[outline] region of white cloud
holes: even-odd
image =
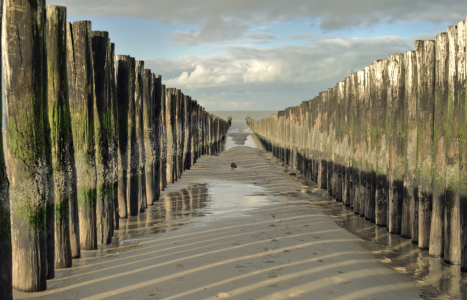
[[[387,36],[378,38],[369,38],[331,39],[315,41],[313,45],[307,46],[290,46],[261,49],[244,46],[236,46],[228,47],[220,54],[209,56],[185,56],[177,60],[146,60],[145,66],[163,75],[163,82],[168,87],[175,87],[180,88],[195,99],[202,100],[208,109],[232,109],[241,107],[242,103],[249,103],[248,109],[262,109],[266,104],[269,109],[280,109],[287,106],[296,105],[305,100],[311,99],[321,91],[335,86],[337,82],[343,80],[351,73],[362,69],[377,59],[383,59],[394,53],[403,53],[413,49],[413,42],[416,38],[409,39]],[[427,39],[433,36],[422,36]],[[171,69],[176,66],[177,72]]]

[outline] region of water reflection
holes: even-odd
[[[261,143],[255,134],[243,132],[242,133],[234,132],[228,132],[225,139],[222,144],[222,151],[228,150],[235,147],[248,147],[260,149],[264,149]]]
[[[204,216],[203,212],[197,211],[207,206],[206,201],[208,198],[208,189],[207,184],[197,184],[175,192],[168,193],[162,196],[159,201],[155,202],[153,206],[149,206],[145,213],[141,213],[137,216],[131,217],[127,219],[120,219],[120,229],[116,231],[113,238],[111,247],[117,246],[124,241],[132,240],[137,242],[139,236],[147,235],[169,231],[177,229],[181,226],[189,223],[193,221],[190,217],[195,217]]]

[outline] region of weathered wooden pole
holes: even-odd
[[[115,60],[116,95],[116,101],[118,108],[117,125],[118,123],[118,214],[121,219],[126,219],[128,215],[127,185],[128,181],[129,155],[129,112],[130,90],[130,56],[116,55]]]
[[[160,157],[161,161],[160,168],[160,190],[163,191],[167,184],[167,136],[166,113],[166,89],[165,85],[161,85],[160,114],[161,114],[160,123],[160,150],[161,152]]]
[[[328,147],[328,151],[327,156],[328,154],[327,165],[327,183],[328,181],[327,189],[330,195],[334,197],[335,188],[334,190],[335,184],[334,163],[334,159],[336,147],[336,127],[335,129],[336,124],[335,111],[337,103],[337,97],[338,95],[336,87],[328,90],[329,98],[327,114],[328,114],[329,129],[328,140],[327,139]]]
[[[74,80],[69,85],[69,95],[72,125],[73,140],[75,152],[75,161],[77,173],[77,189],[79,212],[79,222],[80,242],[81,250],[97,250],[96,218],[96,182],[97,178],[95,161],[94,118],[94,86],[93,67],[92,48],[91,25],[91,21],[74,21],[72,27],[73,44],[67,43],[68,59],[68,70],[74,70],[74,74],[70,75]]]
[[[459,136],[462,128],[459,127],[460,115],[459,117],[460,105],[459,101],[465,101],[459,97],[465,93],[460,93],[461,84],[465,82],[465,77],[461,76],[462,83],[458,78],[458,62],[459,42],[458,44],[459,32],[457,26],[449,26],[448,31],[449,50],[448,59],[448,68],[447,73],[448,91],[446,117],[445,127],[446,133],[446,191],[444,223],[444,262],[450,264],[459,265],[461,261],[460,232],[459,192],[460,182],[459,178],[460,174],[459,163]],[[433,212],[435,209],[435,200],[433,206]],[[461,22],[460,27],[464,27]]]
[[[350,121],[350,104],[352,100],[353,95],[351,78],[347,77],[345,80],[343,109],[342,114],[343,119],[342,138],[341,152],[342,154],[342,186],[343,194],[342,201],[345,206],[351,206],[351,198],[350,194],[351,190],[351,180],[350,157],[351,150]]]
[[[388,228],[389,232],[395,234],[401,234],[403,197],[403,188],[405,165],[405,148],[405,134],[406,130],[405,125],[402,119],[405,114],[404,110],[405,90],[405,66],[403,54],[393,54],[388,57],[388,75],[387,110],[386,114],[387,122],[386,130],[387,134],[389,155],[389,168],[388,172],[389,188],[388,211],[389,209]]]
[[[192,142],[191,128],[192,124],[191,122],[192,114],[192,102],[191,97],[187,96],[184,102],[185,120],[185,162],[184,166],[185,170],[189,170],[191,166]]]
[[[62,79],[67,78],[66,17],[67,14],[66,7],[47,5],[46,9],[47,19],[47,48],[48,98],[48,121],[50,125],[51,133],[51,139],[52,159],[54,186],[55,202],[55,268],[70,268],[72,265],[72,255],[70,239],[69,189],[70,185],[70,176],[68,167],[70,160],[70,156],[74,156],[73,148],[69,149],[72,138],[70,130],[71,126],[71,120],[68,89],[68,81]]]
[[[72,258],[81,258],[81,252],[79,222],[78,194],[76,161],[75,144],[73,137],[72,120],[71,120],[68,128],[70,137],[69,144],[69,150],[70,152],[68,166],[69,184],[69,201],[70,219],[69,217],[70,241],[72,254]],[[72,24],[68,21],[66,25],[67,42],[66,40],[67,54],[67,73],[69,98],[71,101],[72,93],[75,98],[76,96],[76,73],[74,61],[73,35]],[[71,107],[70,109],[70,118],[71,116]]]
[[[357,81],[355,110],[354,123],[354,131],[356,156],[355,161],[356,166],[355,171],[355,195],[354,212],[357,212],[361,217],[365,217],[365,200],[363,190],[365,183],[362,179],[364,178],[366,169],[366,158],[364,157],[365,141],[364,136],[365,125],[364,114],[369,108],[364,107],[365,95],[365,71],[359,70],[357,73]]]
[[[155,126],[154,113],[155,115],[154,102],[153,77],[151,70],[145,69],[143,72],[143,119],[145,159],[145,176],[147,205],[153,205],[157,194],[155,187],[154,176],[155,160],[155,147],[153,137],[153,131],[155,131]]]
[[[192,104],[191,119],[191,135],[192,137],[191,142],[192,140],[191,147],[191,165],[195,164],[198,157],[197,152],[198,154],[198,133],[199,135],[198,126],[198,114],[197,116],[198,110],[198,105],[196,100],[194,100]]]
[[[350,193],[350,201],[349,206],[353,208],[355,214],[355,208],[359,206],[359,195],[356,191],[358,186],[358,172],[359,168],[358,159],[358,134],[357,130],[358,126],[357,121],[358,123],[357,117],[358,113],[357,110],[357,106],[359,94],[358,75],[357,73],[351,73],[350,76],[350,84],[348,110],[348,135],[349,137],[347,154],[348,158],[349,170],[348,181]],[[359,214],[358,210],[356,214]]]
[[[139,154],[137,174],[138,178],[138,209],[140,213],[145,211],[147,207],[146,187],[145,166],[146,160],[144,140],[145,133],[144,132],[144,120],[143,111],[145,110],[143,97],[144,89],[143,73],[144,67],[144,61],[136,61],[135,78],[135,97],[136,113],[135,117],[136,123],[136,141]]]
[[[172,88],[168,88],[166,93],[165,102],[165,113],[166,123],[165,121],[167,136],[167,148],[166,161],[167,159],[166,173],[167,183],[174,183],[175,179],[174,169],[175,165],[176,146],[175,123],[176,90]]]
[[[467,128],[467,84],[465,84],[467,68],[467,61],[465,49],[467,42],[467,32],[466,28],[467,24],[467,16],[466,20],[463,24],[464,33],[459,35],[459,58],[458,65],[459,71],[458,76],[460,84],[459,89],[460,93],[459,112],[459,125],[460,129],[459,138],[460,183],[459,190],[460,225],[461,229],[460,235],[461,241],[460,240],[461,260],[460,264],[462,272],[467,272]]]
[[[0,295],[3,295],[4,299],[8,300],[13,299],[12,290],[12,254],[11,233],[10,210],[9,187],[9,183],[6,171],[6,166],[5,159],[3,133],[0,138],[1,143],[0,156],[0,261],[2,262],[0,266]],[[3,1],[0,1],[0,16],[3,16]],[[0,103],[1,110],[3,111],[3,103]],[[2,47],[0,43],[0,54],[2,49]],[[2,64],[0,64],[0,72],[2,69]],[[2,21],[0,19],[0,27]]]
[[[366,145],[366,158],[367,162],[366,165],[365,180],[366,184],[364,196],[366,200],[365,207],[365,218],[374,224],[376,221],[376,208],[375,197],[376,181],[375,162],[376,142],[373,137],[377,134],[375,129],[377,121],[376,109],[374,109],[375,103],[375,65],[371,64],[365,68],[365,103],[367,108],[365,121]]]
[[[342,167],[341,149],[342,145],[343,119],[343,109],[345,86],[345,81],[340,81],[342,82],[338,82],[335,90],[337,95],[335,99],[336,99],[334,112],[335,114],[335,143],[333,146],[333,179],[333,192],[337,202],[338,201],[341,202],[343,198]]]
[[[94,109],[94,122],[96,153],[96,160],[97,182],[96,188],[97,196],[96,200],[97,202],[96,209],[97,239],[99,244],[110,244],[112,235],[113,221],[113,190],[112,192],[113,183],[111,180],[112,140],[111,142],[112,129],[111,118],[112,114],[111,101],[108,88],[111,80],[109,70],[111,62],[110,55],[110,45],[108,32],[98,31],[92,31],[92,41],[93,55],[94,77],[95,94]]]
[[[161,151],[161,125],[162,127],[161,118],[161,102],[162,88],[161,81],[162,79],[160,75],[154,75],[152,87],[153,87],[153,106],[154,122],[152,136],[153,143],[154,149],[154,156],[153,183],[156,195],[154,201],[159,200],[161,191],[160,187],[161,179],[161,172],[160,172],[162,156]]]
[[[381,226],[387,226],[388,189],[387,170],[388,172],[388,150],[386,128],[387,95],[388,79],[387,67],[388,63],[387,59],[382,60],[378,60],[374,62],[375,69],[374,86],[375,92],[374,105],[372,105],[372,119],[375,112],[375,122],[371,125],[375,126],[372,129],[372,140],[375,144],[376,150],[375,156],[376,160],[375,164],[376,180],[375,200],[376,206],[376,225]]]
[[[7,143],[8,163],[7,171],[10,182],[11,225],[13,263],[13,288],[20,291],[29,292],[34,292],[46,290],[47,263],[46,240],[46,215],[47,207],[45,190],[47,184],[45,171],[46,142],[44,138],[46,134],[44,111],[47,95],[46,42],[45,38],[46,12],[45,1],[30,1],[24,2],[12,0],[5,0],[4,5],[4,20],[2,30],[2,38],[4,70],[4,91],[6,110]],[[8,234],[1,234],[7,238],[4,243],[8,243]],[[9,229],[6,225],[2,227]],[[5,265],[9,265],[8,260]]]
[[[413,243],[418,243],[418,185],[416,182],[417,156],[417,92],[418,88],[417,83],[418,78],[417,69],[416,53],[413,51],[409,51],[404,54],[405,74],[404,129],[404,133],[406,141],[406,147],[405,151],[406,163],[404,182],[401,233],[402,238],[411,238]],[[415,189],[417,186],[417,192]]]
[[[139,161],[139,154],[140,156],[137,140],[137,126],[136,115],[137,115],[135,98],[136,62],[134,58],[130,56],[129,73],[129,102],[128,125],[128,142],[129,154],[128,175],[127,196],[128,212],[130,216],[134,216],[138,215],[139,204],[138,191],[139,185],[138,181]]]
[[[113,216],[114,222],[112,232],[119,229],[119,220],[120,218],[118,208],[119,208],[118,201],[118,197],[119,192],[118,185],[119,170],[118,165],[118,159],[119,155],[118,150],[118,135],[119,131],[118,112],[119,111],[118,106],[117,98],[115,64],[115,44],[110,42],[109,38],[110,48],[110,64],[108,70],[110,81],[110,83],[108,87],[111,105],[111,122],[110,126],[111,130],[111,174],[111,178],[113,206]]]
[[[435,41],[415,41],[415,47],[417,55],[418,85],[417,119],[418,137],[418,153],[417,157],[418,165],[418,176],[419,222],[419,235],[418,244],[420,249],[428,249],[430,233],[432,208],[432,175],[433,161],[432,156],[433,138],[433,117],[435,98],[434,90],[435,84]]]
[[[436,60],[435,71],[435,91],[433,139],[433,206],[431,218],[431,224],[429,246],[429,254],[434,257],[442,257],[444,252],[444,219],[445,203],[446,181],[446,132],[445,128],[447,119],[448,91],[449,47],[448,36],[446,32],[437,35],[435,49]]]

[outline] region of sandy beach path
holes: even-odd
[[[377,260],[365,246],[367,242],[348,232],[310,204],[312,195],[302,193],[303,185],[289,176],[276,158],[262,150],[246,147],[235,147],[216,156],[204,156],[174,184],[164,191],[161,200],[149,210],[147,214],[124,222],[114,242],[122,245],[87,253],[85,258],[73,261],[74,267],[68,270],[57,270],[57,279],[48,281],[49,291],[35,294],[15,293],[15,299],[31,298],[40,299],[274,299],[419,299],[420,291],[407,275],[401,274]],[[230,168],[233,161],[239,168]]]

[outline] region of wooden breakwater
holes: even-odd
[[[0,299],[12,299],[12,289],[28,292],[44,291],[47,287],[46,279],[54,278],[54,269],[72,267],[72,259],[80,258],[82,250],[96,250],[99,244],[109,244],[122,219],[142,213],[159,198],[161,190],[181,177],[183,172],[191,167],[199,156],[218,153],[230,123],[206,112],[197,102],[180,90],[167,88],[162,83],[162,78],[144,67],[144,62],[125,55],[115,55],[115,47],[106,31],[92,31],[91,21],[66,22],[66,7],[46,6],[44,0],[18,1],[19,0],[0,1],[3,15],[2,36],[6,115],[7,154],[0,153]]]
[[[394,54],[385,59],[377,60],[363,70],[353,73],[335,86],[296,107],[290,107],[270,117],[257,121],[247,118],[247,123],[270,152],[317,183],[338,201],[352,208],[354,213],[380,226],[386,226],[389,232],[407,238],[434,257],[443,257],[446,263],[460,265],[462,270],[467,272],[467,157],[466,36],[465,21],[461,22],[436,36],[435,41],[415,41],[415,50],[400,54]]]

